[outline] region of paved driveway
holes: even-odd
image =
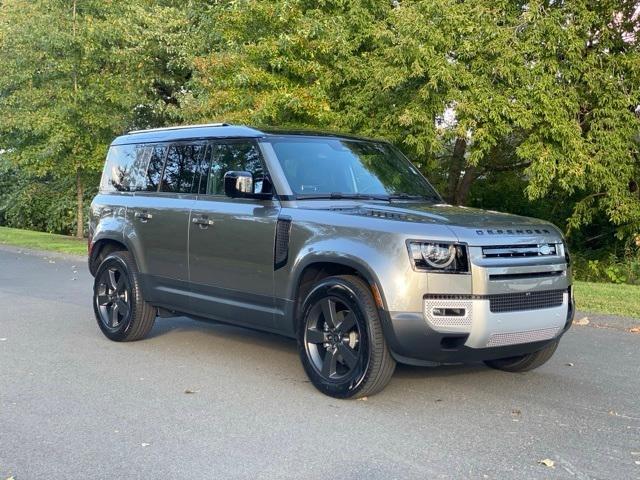
[[[52,257],[0,248],[0,478],[33,479],[156,479],[290,478],[294,479],[569,478],[640,478],[640,335],[609,329],[574,327],[566,336],[554,358],[539,370],[525,374],[506,374],[477,365],[433,368],[399,367],[386,391],[365,401],[340,401],[321,395],[306,381],[293,341],[267,334],[184,319],[159,319],[149,340],[121,345],[109,341],[97,330],[90,305],[91,281],[83,259]],[[555,462],[553,469],[537,462],[545,458]]]

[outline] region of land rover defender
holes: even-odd
[[[137,341],[149,333],[157,316],[184,315],[273,332],[295,338],[304,370],[314,385],[325,394],[341,398],[371,396],[388,384],[397,362],[420,365],[478,362],[506,371],[526,371],[542,365],[553,355],[574,314],[569,253],[560,231],[550,223],[526,217],[447,205],[425,177],[395,148],[387,142],[344,135],[288,131],[266,131],[227,123],[136,131],[116,138],[109,147],[99,190],[91,205],[89,236],[89,269],[95,278],[93,304],[98,326],[111,341]]]

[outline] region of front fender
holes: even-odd
[[[313,242],[298,252],[293,263],[290,276],[289,288],[286,298],[295,299],[297,286],[299,285],[304,270],[311,265],[318,263],[330,263],[352,268],[361,274],[370,285],[375,285],[382,297],[383,304],[386,308],[382,287],[374,266],[364,259],[375,259],[376,253],[374,249],[364,243],[342,239],[338,240],[324,240]]]

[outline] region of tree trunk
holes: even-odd
[[[462,170],[465,164],[465,159],[464,157],[467,145],[465,139],[461,138],[457,138],[455,144],[448,171],[446,198],[448,202],[455,203],[456,193]]]
[[[454,202],[452,202],[456,205],[463,205],[466,203],[469,191],[473,183],[478,175],[478,167],[471,165],[467,165],[464,175],[459,183],[455,193]]]
[[[77,238],[84,238],[84,223],[83,206],[84,188],[80,168],[76,168],[76,183],[77,205],[77,212],[76,217],[77,221],[76,234]],[[79,87],[78,86],[77,62],[74,64],[72,76],[73,76],[73,82],[74,102],[77,106],[77,100]],[[77,32],[77,0],[73,0],[72,9],[72,27],[74,40],[76,38]]]
[[[80,170],[78,169],[76,172],[76,182],[77,204],[77,219],[76,238],[84,238],[84,223],[83,206],[84,188]]]

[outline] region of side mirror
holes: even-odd
[[[230,171],[225,173],[224,178],[224,183],[225,195],[232,198],[243,197],[249,197],[253,195],[254,182],[253,181],[253,176],[250,172],[244,171]]]

